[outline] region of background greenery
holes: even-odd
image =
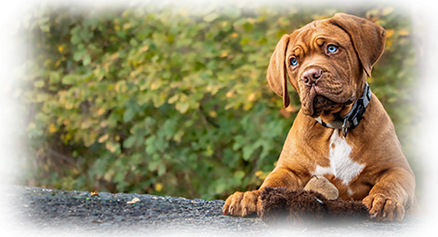
[[[23,99],[27,122],[25,141],[31,158],[23,167],[26,174],[22,183],[50,188],[119,192],[130,192],[202,198],[206,199],[223,198],[235,191],[257,188],[274,166],[288,131],[299,108],[299,99],[292,90],[292,105],[285,110],[282,106],[282,99],[271,91],[265,78],[269,59],[280,37],[316,19],[330,17],[339,10],[368,18],[387,29],[386,51],[376,66],[369,81],[372,90],[380,98],[394,122],[405,153],[418,176],[420,171],[407,133],[417,124],[412,115],[414,99],[410,88],[415,80],[415,51],[409,15],[402,8],[391,6],[376,6],[357,8],[312,8],[307,6],[245,7],[230,4],[222,7],[190,8],[160,7],[144,5],[87,9],[76,7],[36,7],[24,16],[17,31],[28,46],[26,62],[16,70],[21,80],[15,96]]]

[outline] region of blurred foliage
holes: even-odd
[[[375,21],[387,29],[388,36],[385,53],[377,65],[369,81],[372,89],[385,105],[396,126],[407,156],[413,163],[415,152],[406,139],[409,127],[414,123],[411,86],[415,80],[415,55],[409,16],[403,15],[403,10],[392,7],[372,7],[360,10],[336,9],[315,9],[308,7],[243,7],[229,5],[224,7],[199,9],[195,13],[189,9],[143,6],[95,9],[41,7],[34,9],[22,18],[18,31],[29,46],[27,61],[17,70],[22,80],[18,95],[23,98],[28,114],[27,140],[33,156],[32,167],[27,170],[27,183],[50,188],[146,193],[211,199],[225,197],[235,191],[257,188],[274,166],[288,131],[299,108],[299,99],[292,90],[292,107],[282,109],[282,100],[271,91],[265,78],[269,59],[280,37],[316,19],[329,17],[338,11],[346,11]]]

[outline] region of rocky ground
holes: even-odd
[[[11,236],[76,236],[81,235],[92,236],[137,236],[141,235],[168,236],[306,236],[421,236],[428,235],[433,223],[428,223],[424,218],[407,216],[402,222],[392,223],[382,223],[367,221],[329,226],[310,227],[300,226],[289,226],[285,228],[270,227],[258,218],[246,218],[223,216],[221,211],[224,201],[220,200],[209,201],[197,199],[188,199],[176,197],[163,197],[150,195],[101,193],[94,195],[88,192],[76,191],[64,191],[14,186],[0,187],[3,206],[0,205],[2,213],[1,218],[3,233],[7,230]]]

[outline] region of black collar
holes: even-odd
[[[362,97],[360,98],[354,103],[352,108],[348,114],[342,118],[334,121],[330,123],[326,123],[322,121],[320,117],[315,119],[325,127],[336,129],[342,129],[344,138],[347,135],[348,129],[352,129],[356,127],[362,119],[365,112],[366,108],[370,101],[371,97],[371,90],[366,82]]]

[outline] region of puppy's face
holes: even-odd
[[[381,26],[362,18],[342,13],[338,13],[329,19],[312,22],[288,35],[284,35],[279,41],[271,58],[267,73],[267,79],[274,92],[283,97],[284,107],[288,106],[290,101],[287,91],[287,76],[299,95],[301,104],[301,111],[306,115],[313,117],[335,118],[334,114],[341,117],[347,113],[355,100],[361,97],[366,79],[366,75],[370,76],[372,67],[383,52],[385,43],[385,31]]]
[[[343,109],[346,105],[352,104],[357,96],[358,86],[358,82],[362,81],[363,73],[360,63],[349,36],[344,30],[326,21],[316,21],[296,31],[289,36],[289,43],[286,50],[287,73],[292,84],[297,91],[299,95],[301,103],[301,109],[303,113],[312,117],[319,117],[322,113],[329,114],[336,113]]]

